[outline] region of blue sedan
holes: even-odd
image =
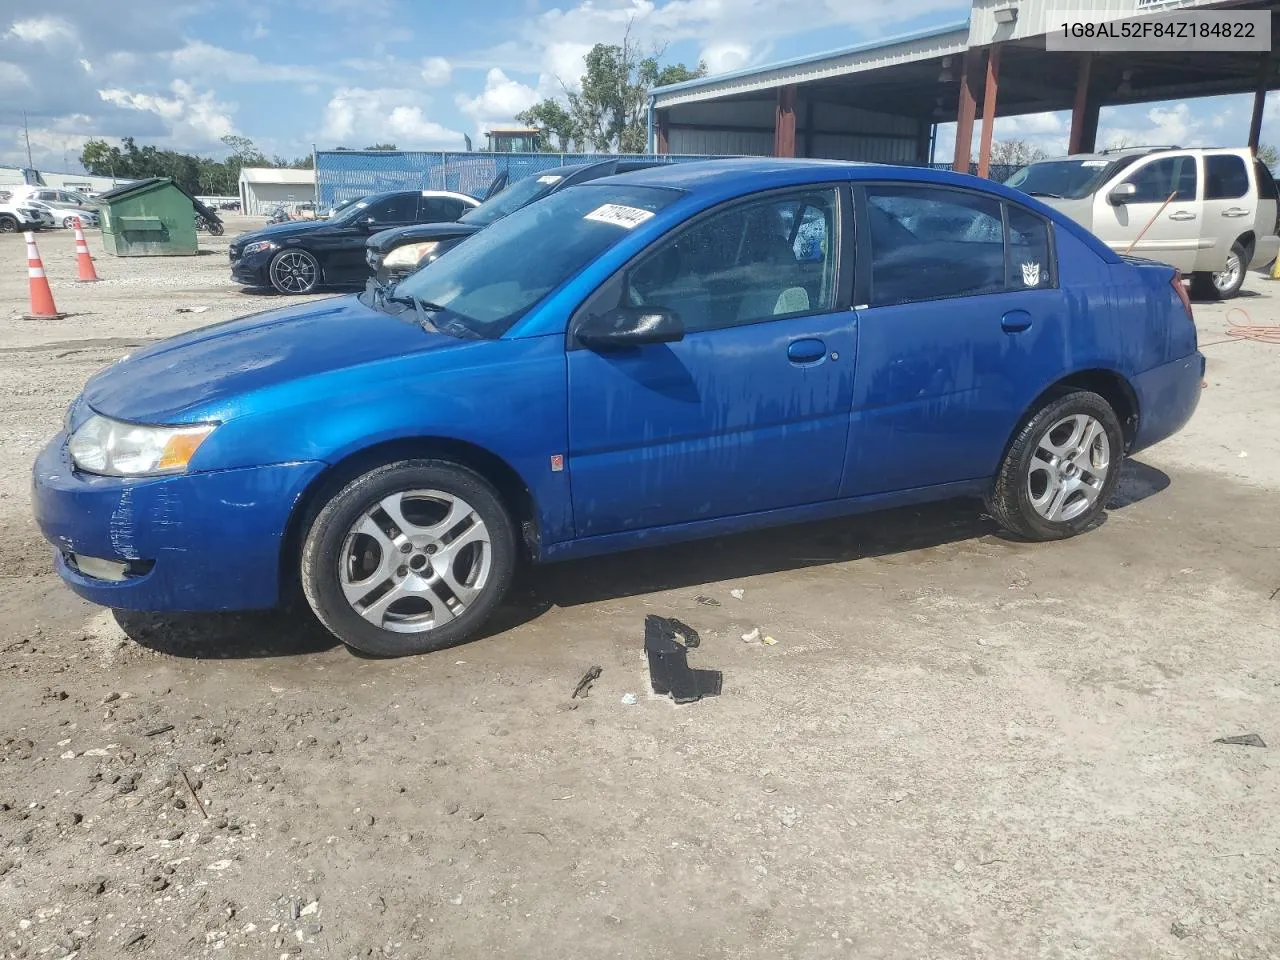
[[[157,611],[206,611],[274,607],[301,593],[324,625],[350,646],[383,656],[428,651],[472,636],[499,603],[520,560],[554,561],[930,500],[980,495],[1006,530],[1025,540],[1063,539],[1095,524],[1115,487],[1122,458],[1179,431],[1196,409],[1204,365],[1181,277],[1169,266],[1118,256],[1072,221],[1018,192],[970,177],[910,168],[782,160],[727,160],[656,167],[567,189],[504,219],[392,289],[269,311],[158,342],[93,377],[34,466],[34,509],[63,579],[81,596],[106,606]]]

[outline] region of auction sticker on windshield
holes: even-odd
[[[539,177],[537,182],[544,184],[555,184],[564,178],[557,175],[545,175]]]
[[[618,226],[629,230],[639,225],[655,215],[652,211],[618,204],[605,204],[585,215],[584,219]]]

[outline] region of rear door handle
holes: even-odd
[[[813,338],[807,338],[794,341],[788,345],[787,353],[789,360],[793,363],[801,364],[812,363],[822,359],[826,354],[825,343],[821,340]]]
[[[1002,318],[1001,325],[1003,330],[1011,333],[1024,331],[1032,325],[1031,315],[1026,310],[1016,309],[1005,313]]]
[[[1189,211],[1180,211],[1170,215],[1168,219],[1176,221],[1188,221],[1196,219],[1196,214]]]
[[[1247,209],[1236,207],[1224,209],[1220,214],[1224,217],[1229,217],[1233,218],[1244,217],[1251,215],[1252,211]]]

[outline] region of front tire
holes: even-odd
[[[1047,541],[1067,538],[1086,530],[1099,519],[1117,484],[1124,451],[1123,433],[1117,415],[1104,398],[1090,391],[1076,390],[1056,395],[1023,422],[1004,457],[987,503],[990,513],[1005,530],[1026,541]]]
[[[1224,270],[1213,273],[1201,272],[1192,275],[1191,294],[1197,299],[1208,300],[1227,300],[1235,298],[1241,290],[1247,271],[1247,251],[1237,242],[1232,245]]]
[[[318,262],[310,252],[300,249],[286,249],[278,252],[272,259],[268,269],[268,276],[273,288],[281,293],[293,295],[307,294],[313,292],[320,283],[321,274]]]
[[[20,225],[18,220],[14,217],[10,215],[0,215],[0,233],[7,233],[16,232]]]
[[[409,460],[381,466],[348,483],[322,507],[309,528],[301,554],[301,583],[309,605],[326,628],[353,648],[376,656],[404,656],[436,650],[470,638],[495,610],[509,586],[516,567],[517,545],[515,525],[492,486],[472,470],[443,460]]]

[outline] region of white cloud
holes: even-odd
[[[446,58],[436,56],[423,59],[421,74],[423,82],[428,86],[441,86],[449,84],[452,75],[452,66]]]
[[[229,50],[199,41],[194,41],[166,55],[174,71],[184,77],[226,78],[239,82],[290,82],[305,83],[331,79],[328,74],[316,68],[286,64],[264,64],[254,55]]]
[[[731,41],[715,41],[703,47],[699,58],[705,63],[710,74],[718,74],[741,69],[753,63],[753,53],[750,45]]]
[[[184,144],[207,147],[217,144],[221,137],[237,132],[231,117],[234,106],[219,102],[212,91],[197,92],[193,86],[184,80],[174,80],[169,87],[174,96],[169,97],[114,88],[98,90],[101,100],[116,106],[155,114],[170,124],[171,137]]]
[[[593,44],[570,41],[548,43],[543,58],[544,69],[557,83],[576,90],[580,84],[581,77],[585,70],[585,58]]]
[[[76,41],[77,34],[73,26],[62,17],[39,17],[14,21],[6,35],[30,43],[39,43],[50,45],[62,41]]]
[[[456,148],[461,146],[462,134],[428,119],[426,109],[430,101],[415,90],[403,89],[344,87],[336,90],[326,106],[321,129],[316,138],[325,147],[340,145],[359,148],[375,142],[394,141],[400,148]]]
[[[26,71],[16,64],[0,60],[0,91],[8,93],[15,93],[20,90],[31,86],[31,81]]]
[[[477,132],[483,134],[491,125],[512,122],[516,115],[531,107],[541,99],[538,90],[511,79],[500,69],[495,67],[488,71],[484,90],[478,96],[471,98],[461,93],[456,96],[457,108],[475,120]]]
[[[247,34],[247,39],[254,40],[259,40],[268,36],[269,32],[264,22],[259,20],[255,22],[252,28]]]

